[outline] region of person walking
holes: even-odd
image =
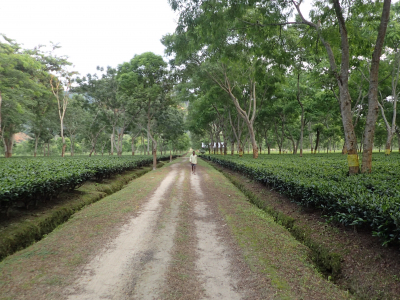
[[[192,174],[196,175],[196,170],[197,158],[197,154],[196,156],[195,151],[193,151],[193,152],[190,156],[190,160],[189,158],[192,168]]]

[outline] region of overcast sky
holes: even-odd
[[[57,50],[57,55],[67,55],[81,76],[96,72],[96,66],[108,66],[117,67],[117,65],[130,60],[134,55],[149,51],[160,55],[164,55],[164,47],[160,41],[163,35],[174,32],[178,18],[171,9],[167,0],[68,0],[64,1],[56,0],[0,0],[0,32],[22,44],[24,48],[32,48],[39,44],[49,45],[50,41],[60,44],[62,48]],[[309,5],[303,3],[302,7],[307,11]]]
[[[96,72],[96,65],[115,67],[119,64],[130,60],[134,55],[149,51],[160,55],[164,55],[164,47],[160,41],[163,35],[174,32],[177,18],[171,10],[167,0],[68,0],[64,1],[54,0],[0,0],[0,7],[1,14],[0,21],[0,32],[22,44],[24,48],[32,48],[39,44],[47,44],[51,41],[59,44],[63,47],[57,50],[58,55],[67,55],[75,66],[75,69],[83,75]]]

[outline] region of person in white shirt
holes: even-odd
[[[197,158],[197,154],[196,156],[195,151],[193,151],[193,152],[190,156],[190,160],[189,158],[192,168],[192,174],[196,175],[196,170]]]

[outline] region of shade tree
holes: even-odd
[[[147,52],[140,55],[136,55],[128,62],[121,64],[118,68],[118,81],[121,93],[139,103],[143,113],[146,123],[145,129],[149,137],[152,141],[153,147],[153,169],[156,169],[157,161],[157,142],[154,130],[157,124],[156,116],[167,108],[172,102],[169,93],[171,87],[169,82],[167,65],[162,58],[162,57],[151,52]]]
[[[13,40],[8,38],[4,34],[0,36],[5,41],[0,41],[0,133],[0,137],[4,146],[5,157],[11,157],[14,140],[14,134],[22,130],[22,126],[31,115],[30,107],[35,106],[35,97],[39,97],[46,92],[46,88],[39,79],[44,71],[42,64]]]

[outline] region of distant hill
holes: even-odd
[[[31,139],[31,137],[30,137],[26,134],[22,132],[18,133],[17,132],[14,136],[14,139],[15,143],[20,143],[27,140]]]

